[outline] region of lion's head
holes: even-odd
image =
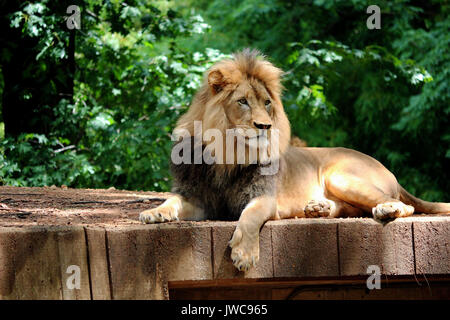
[[[194,122],[201,121],[201,128],[203,133],[210,129],[219,130],[225,137],[227,130],[233,129],[245,138],[246,144],[250,141],[264,137],[269,138],[273,129],[278,130],[278,154],[284,153],[289,144],[290,136],[290,125],[283,108],[280,96],[282,88],[280,81],[282,71],[265,59],[258,51],[247,49],[234,55],[231,59],[222,60],[214,65],[206,72],[203,85],[195,97],[189,109],[179,120],[175,130],[187,130],[191,136],[195,136]],[[209,142],[204,137],[200,137],[206,146]]]

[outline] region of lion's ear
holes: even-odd
[[[238,69],[227,66],[222,66],[219,68],[215,68],[209,71],[208,76],[208,83],[212,90],[213,94],[216,94],[223,90],[227,85],[238,83],[242,77],[242,73]]]
[[[216,94],[223,90],[223,89],[227,84],[224,74],[219,70],[217,69],[215,70],[211,70],[208,75],[208,83],[211,88],[213,93]]]

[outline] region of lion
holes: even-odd
[[[286,218],[349,217],[360,217],[369,214],[380,221],[410,216],[415,212],[430,213],[450,213],[450,204],[426,202],[413,196],[400,186],[393,174],[374,158],[354,150],[340,147],[336,148],[305,147],[305,143],[297,138],[291,138],[290,124],[281,103],[282,86],[280,81],[283,71],[276,67],[257,51],[247,49],[212,66],[206,73],[204,83],[195,96],[189,109],[177,122],[175,131],[182,132],[172,148],[182,152],[188,161],[171,163],[174,195],[158,207],[141,212],[139,218],[142,223],[154,223],[178,220],[239,220],[230,242],[232,263],[239,271],[247,271],[259,261],[259,231],[266,221]],[[236,162],[240,157],[233,147],[231,162],[221,162],[207,163],[195,160],[193,154],[201,154],[210,148],[213,139],[208,139],[196,130],[196,123],[201,132],[213,129],[226,136],[229,130],[240,130],[238,136],[243,139],[245,159],[254,148],[265,151],[253,161]],[[276,173],[262,174],[262,170],[277,162]],[[220,161],[225,158],[226,150],[222,154],[220,147],[211,151]],[[264,143],[251,146],[254,139],[261,139]],[[215,143],[225,138],[215,137]],[[268,139],[276,134],[278,139]],[[235,148],[237,139],[232,142]]]

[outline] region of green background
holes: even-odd
[[[343,146],[353,148],[375,157],[396,175],[400,183],[413,194],[434,201],[449,201],[450,172],[449,87],[449,1],[296,1],[256,0],[146,1],[1,1],[0,35],[0,184],[19,186],[61,185],[96,188],[111,187],[135,190],[170,190],[170,176],[168,168],[171,143],[170,134],[177,118],[186,110],[193,95],[200,86],[203,72],[214,62],[246,47],[259,49],[275,64],[285,71],[283,103],[292,125],[293,133],[306,141],[309,146]],[[69,30],[66,24],[67,6],[77,4],[81,11],[81,29]],[[381,7],[381,29],[369,30],[366,25],[368,6],[373,4]]]

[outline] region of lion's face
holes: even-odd
[[[269,149],[275,150],[271,144],[273,133],[276,129],[278,138],[277,143],[278,154],[283,154],[289,144],[290,134],[290,126],[282,105],[280,97],[281,89],[280,78],[282,71],[260,57],[258,52],[245,50],[244,52],[234,55],[233,59],[224,60],[216,64],[207,72],[204,85],[197,94],[187,113],[180,118],[177,125],[177,129],[187,129],[194,136],[194,121],[201,121],[203,133],[211,129],[219,130],[225,138],[227,131],[232,130],[244,137],[246,146],[252,145],[258,147],[262,145]],[[266,143],[259,144],[264,138]]]
[[[233,90],[223,102],[222,106],[228,120],[228,125],[229,129],[239,128],[246,139],[255,139],[260,136],[267,135],[268,130],[272,128],[274,115],[272,98],[262,82],[255,79],[245,79]]]

